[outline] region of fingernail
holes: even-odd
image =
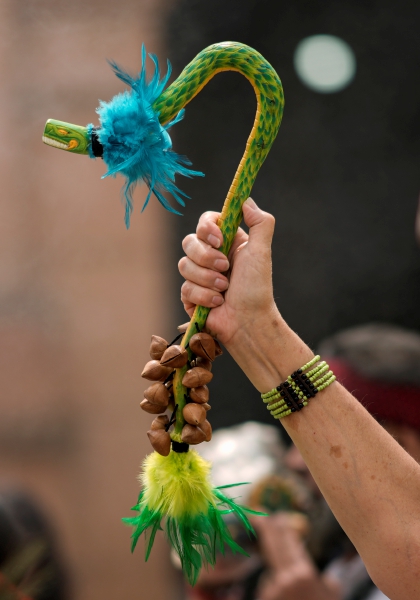
[[[220,296],[214,296],[212,299],[212,304],[217,305],[215,306],[220,306],[223,302],[224,301],[222,297]]]
[[[216,278],[215,282],[215,286],[217,289],[221,291],[225,291],[226,290],[228,286],[228,282],[219,278]]]
[[[247,206],[254,210],[258,209],[258,207],[257,205],[251,197],[249,197],[245,202],[246,205],[247,203]]]
[[[215,235],[211,234],[210,233],[207,239],[210,245],[216,248],[219,248],[221,244],[220,245],[220,240]]]
[[[229,263],[227,259],[217,259],[214,264],[215,265],[215,269],[221,272],[227,271],[229,267]]]

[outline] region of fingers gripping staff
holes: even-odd
[[[258,172],[270,149],[280,126],[284,103],[282,85],[276,72],[258,52],[240,43],[224,42],[207,47],[184,69],[179,77],[164,91],[170,72],[160,81],[157,58],[151,55],[156,70],[148,82],[145,69],[146,55],[143,47],[143,65],[138,77],[133,79],[112,62],[114,73],[132,89],[113,98],[109,103],[101,102],[98,110],[100,126],[80,127],[52,119],[47,122],[43,138],[44,143],[70,152],[103,158],[108,170],[104,177],[120,173],[125,179],[123,190],[126,208],[125,220],[128,228],[133,205],[132,193],[136,184],[143,180],[149,188],[145,206],[153,193],[166,209],[177,212],[162,194],[168,191],[182,207],[185,196],[174,183],[176,172],[188,176],[203,174],[188,169],[190,162],[172,151],[168,129],[183,118],[183,107],[194,98],[215,74],[229,70],[241,72],[252,83],[257,99],[257,109],[254,124],[246,145],[245,151],[225,200],[219,223],[223,236],[222,252],[227,256],[242,218],[242,206],[249,195]],[[142,488],[137,504],[133,508],[139,515],[123,520],[134,527],[132,538],[134,548],[142,532],[150,534],[146,552],[146,560],[151,550],[156,532],[164,526],[168,538],[180,557],[183,569],[189,581],[194,585],[203,562],[214,564],[216,551],[223,551],[225,543],[234,551],[243,552],[232,538],[222,518],[224,514],[235,513],[249,531],[253,531],[245,512],[253,512],[238,505],[219,488],[213,488],[209,479],[210,465],[188,446],[211,438],[211,427],[206,418],[208,391],[205,384],[211,379],[211,362],[217,353],[212,339],[202,332],[210,309],[197,306],[180,344],[169,344],[156,336],[152,337],[151,361],[146,365],[143,376],[155,382],[146,391],[142,409],[157,415],[148,434],[155,451],[145,459],[141,476]],[[168,408],[172,410],[171,418],[163,414]]]

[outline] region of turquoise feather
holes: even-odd
[[[132,194],[137,184],[142,181],[150,188],[142,209],[146,207],[153,193],[166,210],[180,215],[170,204],[163,194],[170,193],[179,205],[185,206],[184,198],[189,197],[175,185],[175,175],[180,174],[187,177],[203,176],[203,173],[189,169],[191,163],[187,158],[172,151],[172,142],[167,130],[181,120],[185,114],[182,109],[172,121],[163,126],[159,123],[159,113],[153,110],[152,105],[161,94],[170,76],[171,68],[169,61],[166,75],[160,79],[158,59],[153,53],[149,55],[154,64],[154,73],[148,82],[146,76],[146,51],[143,44],[142,51],[142,67],[137,77],[132,77],[124,71],[114,62],[109,62],[117,77],[127,84],[131,89],[118,94],[109,102],[101,101],[97,109],[100,125],[96,132],[103,147],[103,158],[108,170],[102,178],[122,174],[125,178],[125,184],[122,190],[122,194],[125,205],[125,222],[128,229],[133,208]]]

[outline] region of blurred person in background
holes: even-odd
[[[2,485],[0,489],[0,600],[69,600],[68,588],[65,574],[50,525],[31,497],[24,492]]]
[[[213,477],[216,485],[223,485],[233,481],[253,481],[253,486],[238,489],[243,503],[268,511],[270,516],[252,520],[258,535],[257,541],[248,540],[238,524],[232,523],[231,531],[247,549],[249,557],[227,555],[218,559],[215,569],[202,573],[196,587],[188,589],[187,594],[191,600],[375,600],[386,600],[386,596],[373,584],[360,557],[330,511],[296,446],[286,449],[274,427],[253,423],[217,431],[212,441],[202,449],[202,455],[213,463]],[[318,351],[325,356],[339,379],[415,460],[420,463],[420,334],[387,324],[370,324],[342,331],[324,340]]]

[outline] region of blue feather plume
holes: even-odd
[[[103,147],[103,158],[109,171],[102,177],[115,176],[119,173],[124,176],[126,181],[121,193],[125,202],[125,224],[128,229],[133,208],[132,195],[135,187],[139,181],[144,181],[150,189],[142,209],[146,207],[153,193],[166,210],[176,214],[181,214],[170,205],[162,193],[169,192],[181,206],[185,206],[184,198],[189,197],[175,185],[175,177],[177,173],[188,177],[204,175],[187,167],[192,164],[187,158],[172,151],[172,142],[167,130],[184,117],[184,110],[180,111],[172,121],[163,126],[159,122],[159,115],[151,106],[162,93],[171,73],[171,66],[169,62],[166,74],[161,80],[157,55],[149,54],[154,64],[154,72],[150,80],[146,80],[146,49],[142,45],[142,67],[137,77],[133,77],[126,73],[115,62],[109,62],[117,77],[127,84],[131,89],[117,95],[109,102],[100,101],[100,105],[97,109],[101,126],[96,132]]]

